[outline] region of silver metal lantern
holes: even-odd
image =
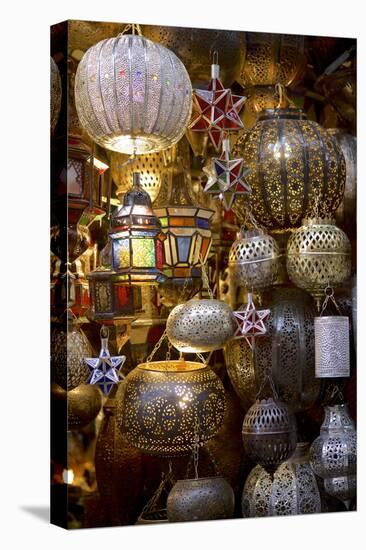
[[[349,318],[346,316],[325,316],[314,318],[315,350],[315,372],[317,378],[337,378],[350,376],[350,365]]]
[[[75,100],[77,111],[81,124],[93,140],[101,146],[111,150],[128,154],[146,154],[160,151],[169,147],[178,141],[183,135],[190,119],[192,87],[188,74],[183,64],[172,51],[139,35],[121,34],[114,38],[103,40],[87,50],[78,67],[75,82]]]

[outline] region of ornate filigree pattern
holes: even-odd
[[[234,511],[235,499],[233,490],[227,481],[221,477],[208,477],[195,479],[178,480],[168,495],[167,504],[167,515],[170,522],[214,520],[232,518]]]
[[[90,372],[84,362],[84,357],[92,354],[92,349],[85,335],[79,330],[73,329],[67,332],[61,329],[56,328],[52,331],[51,338],[51,375],[53,380],[64,389],[71,390],[75,388],[86,381]]]
[[[59,70],[55,62],[51,56],[50,61],[50,68],[51,82],[50,87],[51,91],[50,95],[51,99],[50,114],[50,119],[51,131],[53,131],[57,123],[60,111],[61,105],[61,94],[62,96],[61,80]]]
[[[113,180],[117,187],[117,195],[121,196],[132,188],[132,178],[133,172],[140,172],[140,184],[145,191],[149,193],[152,203],[158,195],[161,183],[161,173],[164,167],[164,156],[162,152],[158,152],[146,155],[138,155],[132,161],[127,162],[129,156],[111,151],[111,173]]]
[[[341,378],[350,376],[350,348],[349,335],[350,331],[349,320],[348,316],[330,316],[328,317],[317,317],[314,319],[315,335],[315,370],[317,378]]]
[[[265,226],[275,229],[282,229],[297,226],[315,204],[316,197],[321,197],[319,208],[320,215],[329,215],[337,209],[343,197],[346,173],[344,157],[334,138],[316,122],[308,121],[302,111],[297,109],[269,109],[262,113],[254,127],[238,139],[233,149],[233,154],[244,158],[245,163],[251,170],[248,176],[248,182],[252,190],[251,203],[253,213]],[[233,209],[241,221],[245,207],[242,197],[238,197]]]
[[[212,370],[201,363],[178,361],[167,361],[140,364],[129,374],[123,383],[124,391],[119,404],[119,426],[131,444],[148,454],[167,456],[175,456],[191,452],[195,435],[195,424],[197,419],[199,427],[200,445],[211,438],[218,432],[223,421],[225,406],[225,395],[222,383]]]

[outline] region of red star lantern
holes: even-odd
[[[248,302],[245,309],[241,311],[235,311],[234,316],[237,324],[237,328],[234,334],[234,338],[240,338],[244,337],[252,350],[255,346],[255,339],[266,334],[267,333],[267,329],[264,323],[270,315],[270,309],[262,310],[256,310],[253,300],[252,293],[248,293]]]
[[[239,116],[239,113],[247,97],[232,94],[231,89],[225,89],[219,78],[219,65],[211,64],[211,80],[207,90],[203,90],[197,89],[193,91],[193,113],[191,122],[189,128],[195,132],[207,132],[216,151],[220,150],[224,134],[226,132],[236,131],[244,129],[244,125]]]
[[[244,166],[244,160],[241,158],[232,158],[230,151],[230,141],[226,137],[223,141],[223,152],[220,158],[215,158],[211,159],[209,167],[203,169],[208,176],[208,180],[204,189],[205,193],[216,194],[223,199],[224,206],[227,211],[231,208],[237,194],[248,194],[252,191],[245,178],[251,170]]]

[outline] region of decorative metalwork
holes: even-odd
[[[99,357],[95,358],[86,357],[84,360],[90,371],[90,375],[88,381],[89,384],[93,385],[97,384],[101,389],[104,395],[107,396],[114,385],[119,383],[119,382],[122,377],[120,371],[126,359],[126,356],[111,356],[108,347],[108,340],[109,332],[107,328],[103,326],[100,331],[101,343],[101,347]]]
[[[237,235],[237,240],[233,243],[230,249],[228,261],[229,271],[232,283],[238,286],[241,286],[248,290],[253,289],[262,289],[270,286],[276,281],[279,271],[279,248],[275,239],[258,226],[247,230],[243,225]]]
[[[251,170],[248,176],[248,182],[252,190],[251,199],[251,207],[254,215],[264,226],[275,229],[286,229],[297,226],[310,212],[320,192],[319,216],[329,216],[337,209],[343,198],[346,174],[346,167],[344,157],[336,141],[328,131],[315,122],[309,121],[301,110],[292,108],[286,109],[270,109],[263,111],[254,127],[249,131],[239,137],[233,149],[233,154],[242,157],[245,163]],[[241,223],[246,210],[246,203],[242,197],[238,197],[233,208]]]
[[[237,328],[234,335],[234,338],[245,338],[246,341],[251,349],[253,350],[255,346],[256,338],[263,336],[267,333],[267,329],[265,323],[270,315],[270,309],[261,310],[257,310],[254,304],[252,293],[248,293],[247,305],[241,310],[233,312],[237,324]]]
[[[257,517],[291,515],[315,513],[321,513],[321,500],[316,478],[309,464],[308,455],[309,443],[298,443],[295,452],[290,459],[279,466],[272,477],[266,470],[259,465],[255,466],[246,480],[242,496],[242,511],[243,517]]]
[[[256,401],[249,409],[244,418],[242,433],[243,437],[244,450],[249,458],[255,463],[260,465],[272,474],[278,466],[292,455],[296,447],[297,440],[296,423],[294,415],[285,403],[278,400],[276,393],[273,391],[275,399],[271,398]]]
[[[181,352],[190,353],[213,351],[221,348],[233,337],[235,328],[235,321],[231,307],[220,300],[212,299],[207,299],[199,300],[193,299],[184,304],[180,304],[175,307],[168,316],[166,328],[168,337],[173,346]]]
[[[278,83],[288,86],[296,81],[302,73],[306,65],[305,50],[305,41],[304,37],[295,35],[248,32],[245,35],[245,56],[241,70],[239,82],[246,87],[258,85],[274,85]]]
[[[245,88],[245,90],[247,97],[241,116],[245,126],[247,129],[251,129],[258,119],[259,114],[266,109],[272,109],[285,106],[280,104],[280,97],[279,88],[274,86],[255,86],[250,88]]]
[[[350,503],[356,496],[357,484],[357,480],[356,475],[347,475],[349,476],[344,476],[324,479],[324,487],[326,492],[331,496],[340,500],[344,502],[348,510],[350,505]]]
[[[84,362],[84,357],[92,354],[92,348],[85,335],[78,327],[74,326],[70,330],[66,331],[61,328],[54,328],[51,334],[51,376],[52,380],[65,390],[71,390],[86,382],[89,372],[87,367]]]
[[[160,151],[169,147],[178,141],[184,133],[191,114],[191,98],[192,88],[188,74],[183,64],[173,52],[138,35],[132,34],[104,40],[91,47],[85,54],[79,64],[75,82],[75,101],[80,122],[92,139],[101,146],[111,150],[128,154],[145,154]]]
[[[317,378],[329,378],[350,377],[350,348],[349,335],[350,331],[349,320],[348,316],[325,316],[314,318],[315,336],[315,370]]]
[[[271,309],[271,314],[267,322],[267,334],[257,340],[255,348],[251,350],[244,339],[234,339],[225,347],[225,358],[228,373],[234,388],[246,408],[254,402],[259,388],[268,374],[272,377],[281,397],[296,412],[308,409],[316,402],[320,392],[320,381],[315,378],[314,367],[315,356],[314,343],[314,318],[316,311],[310,296],[302,290],[295,288],[276,288],[264,295],[265,305]]]
[[[114,271],[118,273],[119,281],[127,284],[146,285],[157,284],[164,281],[166,277],[161,270],[163,266],[163,258],[162,241],[166,238],[161,229],[161,224],[152,209],[151,201],[147,192],[143,190],[139,183],[139,173],[134,173],[132,189],[124,195],[123,204],[112,216],[110,237],[112,241],[112,264]]]
[[[151,362],[141,364],[131,371],[121,385],[124,389],[118,408],[118,423],[121,430],[131,444],[148,454],[166,456],[176,456],[191,452],[194,439],[194,425],[197,418],[200,428],[200,445],[215,435],[219,430],[223,421],[225,408],[225,395],[222,383],[212,370],[203,363],[187,362],[183,360],[174,361]]]
[[[234,31],[160,26],[144,25],[143,28],[144,35],[149,39],[160,44],[173,51],[181,60],[185,66],[193,83],[199,84],[208,80],[210,76],[209,61],[212,57],[215,51],[219,52],[220,68],[222,81],[229,86],[237,79],[241,65],[244,51],[242,45],[242,39],[239,33]]]
[[[170,492],[167,501],[167,513],[169,522],[198,521],[225,519],[233,517],[235,503],[235,499],[233,490],[227,481],[222,477],[206,477],[208,478],[186,479],[177,481]]]
[[[61,79],[58,67],[52,57],[50,59],[50,78],[51,76],[50,89],[51,93],[50,94],[51,101],[50,108],[50,120],[51,132],[53,131],[57,123],[60,111],[61,105],[62,90],[61,83]]]
[[[289,239],[287,247],[287,269],[289,277],[295,285],[308,291],[316,300],[319,308],[321,298],[327,285],[334,287],[339,286],[351,276],[351,246],[348,237],[341,229],[336,227],[332,219],[310,218],[303,220],[303,225],[294,232]]]
[[[67,393],[65,391],[65,399],[67,399],[67,418],[68,430],[77,430],[86,426],[96,418],[102,406],[102,395],[99,389],[88,384],[82,384]]]

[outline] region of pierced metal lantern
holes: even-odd
[[[266,109],[273,109],[284,105],[279,105],[280,99],[279,93],[275,86],[254,86],[250,88],[245,88],[245,91],[247,98],[242,111],[240,115],[244,123],[246,129],[251,129],[257,121],[261,112]]]
[[[53,381],[65,390],[72,390],[81,384],[85,383],[89,375],[89,371],[84,362],[84,357],[88,357],[92,354],[92,350],[91,346],[82,330],[73,325],[68,331],[61,328],[54,328],[51,333],[51,377]]]
[[[185,278],[199,279],[198,287],[201,287],[201,264],[206,262],[210,249],[212,241],[210,222],[214,212],[200,204],[199,200],[193,191],[189,172],[184,170],[183,163],[179,158],[175,158],[165,170],[162,175],[162,186],[154,204],[154,212],[160,221],[163,233],[166,237],[164,244],[164,264],[163,271],[168,279],[167,283],[175,284],[179,292],[183,288]],[[164,292],[164,285],[160,288]]]
[[[350,376],[350,348],[349,335],[350,331],[349,320],[348,316],[325,316],[314,318],[315,338],[315,370],[317,378],[337,378]]]
[[[333,497],[338,499],[345,503],[348,510],[350,503],[356,496],[357,486],[357,480],[356,475],[349,475],[347,476],[343,476],[331,478],[326,478],[324,481],[324,486],[326,493]]]
[[[75,101],[80,122],[92,139],[101,146],[111,150],[128,154],[143,154],[156,152],[168,148],[181,138],[190,119],[192,87],[188,74],[183,64],[174,53],[162,46],[140,36],[125,34],[99,42],[87,50],[79,64],[75,82]]]
[[[277,278],[279,269],[279,249],[275,239],[260,228],[246,229],[242,227],[230,249],[228,262],[229,268],[229,272],[233,282],[238,286],[242,286],[247,289],[261,289],[272,285]]]
[[[250,32],[245,32],[245,56],[241,70],[239,82],[246,87],[257,85],[274,85],[278,83],[288,86],[298,80],[306,66],[305,49],[305,41],[304,37],[295,35],[264,33]]]
[[[53,131],[57,123],[60,111],[61,105],[62,90],[60,73],[57,65],[51,56],[50,61],[50,75],[51,79],[50,88],[50,97],[51,101],[50,110],[50,121],[51,131]]]
[[[321,513],[321,500],[316,478],[309,463],[308,455],[309,443],[298,443],[295,451],[290,459],[279,466],[272,477],[259,465],[255,466],[246,480],[242,495],[242,511],[243,517],[257,517]]]
[[[234,491],[227,481],[222,477],[208,477],[202,478],[178,480],[173,487],[168,496],[167,503],[167,513],[169,522],[196,521],[200,521],[224,519],[232,518],[234,513],[235,500]]]
[[[87,384],[82,384],[70,391],[63,390],[58,384],[51,384],[52,405],[55,421],[63,430],[67,419],[67,429],[70,431],[82,429],[95,419],[101,409],[102,401],[102,394],[98,387]]]
[[[324,479],[341,477],[343,476],[356,475],[356,456],[357,452],[356,439],[356,431],[346,404],[340,404],[332,406],[325,406],[325,417],[320,429],[320,434],[311,445],[310,452],[310,460],[312,468],[316,475]]]
[[[271,314],[266,322],[267,334],[257,339],[255,349],[251,350],[244,339],[233,339],[225,348],[225,358],[227,370],[234,389],[246,408],[255,402],[258,391],[266,375],[270,375],[274,382],[281,398],[296,412],[302,411],[311,408],[319,397],[321,385],[319,380],[315,378],[314,367],[315,356],[314,339],[314,318],[316,314],[316,309],[310,296],[299,288],[275,288],[263,295],[263,306],[270,309]]]
[[[345,159],[336,141],[328,131],[315,122],[308,120],[302,110],[291,108],[284,109],[268,109],[261,113],[255,126],[239,138],[233,148],[233,154],[244,159],[245,164],[251,170],[247,179],[252,190],[251,205],[254,216],[266,227],[274,229],[285,229],[298,226],[314,205],[316,199],[321,193],[320,215],[331,214],[337,209],[342,200],[345,186],[346,170]],[[233,209],[240,221],[243,214],[243,198],[239,196],[236,200]]]
[[[289,239],[287,246],[287,269],[289,277],[295,285],[308,291],[315,299],[319,307],[321,299],[324,295],[324,290],[328,284],[335,288],[347,280],[351,274],[351,244],[346,234],[334,224],[334,220],[317,218],[303,220],[303,225],[294,232]]]
[[[213,351],[221,348],[233,337],[236,326],[236,324],[231,307],[222,301],[214,299],[206,299],[200,300],[194,299],[182,304],[177,305],[171,312],[167,320],[166,329],[168,337],[173,346],[181,352],[188,353],[192,353]]]
[[[139,174],[134,172],[133,186],[131,190],[125,194],[122,206],[118,208],[112,217],[110,235],[112,242],[112,267],[118,275],[120,281],[126,284],[147,285],[157,284],[164,281],[165,277],[161,270],[163,266],[163,258],[162,241],[166,238],[161,231],[161,224],[152,209],[150,197],[147,192],[143,190],[139,183]]]
[[[173,457],[191,452],[195,436],[195,422],[198,421],[200,445],[217,434],[223,421],[225,406],[225,395],[223,385],[215,373],[203,363],[179,361],[144,362],[131,371],[122,383],[124,389],[120,397],[118,419],[119,427],[131,444],[148,454]]]
[[[274,472],[278,466],[292,455],[296,447],[297,439],[296,424],[295,417],[285,403],[270,397],[269,399],[257,400],[250,408],[244,418],[242,431],[244,448],[247,455],[253,462],[262,466],[270,473]]]

